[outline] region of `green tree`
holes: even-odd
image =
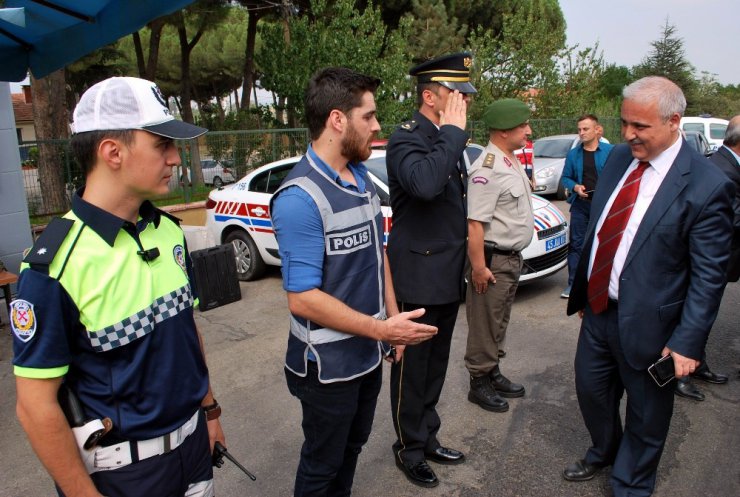
[[[491,30],[481,26],[474,30],[470,37],[470,45],[474,55],[474,84],[479,92],[473,107],[473,117],[477,118],[488,103],[497,99],[509,97],[527,99],[527,94],[535,100],[531,102],[539,116],[540,110],[536,105],[538,96],[557,84],[559,80],[557,58],[565,47],[565,24],[561,11],[558,18],[551,9],[551,2],[544,0],[532,0],[528,2],[522,2],[518,10],[504,16],[501,33],[497,34]]]
[[[255,58],[264,75],[261,79],[262,87],[273,92],[283,101],[288,113],[288,126],[296,126],[301,119],[304,89],[311,75],[319,68],[331,66],[343,66],[381,78],[383,82],[376,95],[379,119],[383,122],[395,122],[409,112],[407,99],[403,98],[410,90],[406,75],[411,62],[405,50],[404,40],[409,30],[409,21],[402,21],[398,30],[389,32],[381,19],[379,10],[371,5],[359,13],[351,0],[338,0],[332,6],[325,0],[312,0],[309,15],[289,17],[285,26],[281,23],[265,23],[261,25],[262,47]]]
[[[412,0],[412,11],[406,15],[411,25],[411,32],[407,42],[407,51],[413,54],[416,62],[427,60],[444,54],[457,52],[464,46],[467,32],[467,25],[458,23],[456,17],[449,17],[445,3],[441,0]]]
[[[628,67],[624,66],[618,66],[614,64],[609,64],[604,69],[599,80],[598,89],[602,96],[606,98],[620,100],[623,88],[634,81],[634,77]]]
[[[537,105],[537,116],[542,117],[571,117],[575,118],[586,113],[594,113],[604,115],[614,115],[615,108],[614,104],[600,99],[599,82],[604,70],[603,57],[597,46],[580,49],[576,47],[570,47],[561,52],[559,56],[559,64],[558,77],[545,80],[542,89],[535,98]]]
[[[707,114],[717,117],[729,119],[735,115],[740,114],[740,87],[733,87],[731,84],[726,87],[722,86],[717,80],[715,75],[704,71],[701,78],[697,82],[696,97],[689,108],[687,107],[686,115],[698,115]]]
[[[683,39],[677,36],[677,28],[666,20],[659,39],[651,43],[652,49],[639,65],[632,68],[636,79],[651,75],[666,77],[678,85],[683,91],[691,107],[695,98],[696,81],[694,75],[694,68],[686,58]]]

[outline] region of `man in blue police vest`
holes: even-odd
[[[412,322],[424,314],[424,309],[399,314],[383,246],[383,220],[378,196],[362,162],[371,155],[371,142],[380,129],[373,95],[380,81],[344,68],[327,68],[316,73],[309,82],[305,97],[305,115],[312,141],[305,155],[290,173],[273,198],[270,210],[282,261],[283,285],[287,293],[291,317],[285,368],[286,379],[290,392],[302,402],[304,440],[295,483],[294,496],[350,496],[358,456],[370,433],[382,378],[381,360],[390,343],[398,346],[398,359],[403,354],[403,345],[418,343],[432,337],[437,331],[435,327]]]
[[[464,453],[441,445],[436,436],[442,423],[436,409],[445,379],[453,330],[461,301],[464,297],[464,271],[467,229],[466,202],[467,174],[462,158],[469,136],[465,133],[467,104],[476,90],[468,81],[472,58],[467,52],[431,59],[412,68],[409,74],[417,77],[417,112],[391,135],[388,145],[387,163],[391,205],[393,209],[393,227],[389,236],[388,253],[399,307],[402,312],[424,307],[427,313],[420,321],[439,327],[439,333],[435,338],[407,352],[402,362],[393,365],[391,373],[391,408],[397,439],[393,446],[395,462],[412,483],[425,487],[438,486],[438,479],[426,460],[444,464],[456,464],[464,461]]]
[[[136,78],[110,78],[91,87],[82,97],[74,113],[72,147],[86,174],[86,186],[74,195],[71,211],[51,222],[24,260],[16,299],[11,305],[18,416],[33,448],[55,482],[60,495],[82,497],[214,496],[211,452],[215,441],[225,442],[218,418],[221,412],[210,388],[202,342],[193,318],[194,295],[191,286],[191,266],[178,220],[155,208],[148,199],[167,192],[173,169],[180,161],[174,139],[193,139],[207,130],[174,119],[159,89],[151,82]]]

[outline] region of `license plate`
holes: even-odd
[[[565,244],[566,237],[565,233],[561,235],[556,237],[548,240],[546,240],[546,252],[550,251],[561,246]]]

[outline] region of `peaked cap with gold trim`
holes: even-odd
[[[462,93],[471,94],[477,93],[477,91],[470,82],[470,68],[472,64],[472,55],[468,52],[462,52],[443,56],[429,60],[413,67],[409,72],[410,75],[416,77],[419,84],[423,83],[436,82],[446,87],[451,90],[457,90]]]

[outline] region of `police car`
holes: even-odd
[[[268,265],[277,266],[281,264],[277,244],[270,217],[269,207],[270,199],[294,165],[300,160],[300,156],[269,163],[251,172],[236,183],[211,192],[206,202],[206,228],[217,243],[231,243],[234,249],[239,279],[245,281],[257,280],[264,272]],[[524,265],[520,281],[525,282],[551,275],[566,266],[569,240],[566,220],[559,209],[543,198],[533,194],[534,228],[532,243],[523,251]],[[392,223],[392,212],[389,202],[389,193],[385,160],[386,150],[373,150],[372,156],[364,163],[380,197],[384,221],[384,244],[387,242]],[[466,161],[468,167],[482,150],[480,146],[469,146]]]

